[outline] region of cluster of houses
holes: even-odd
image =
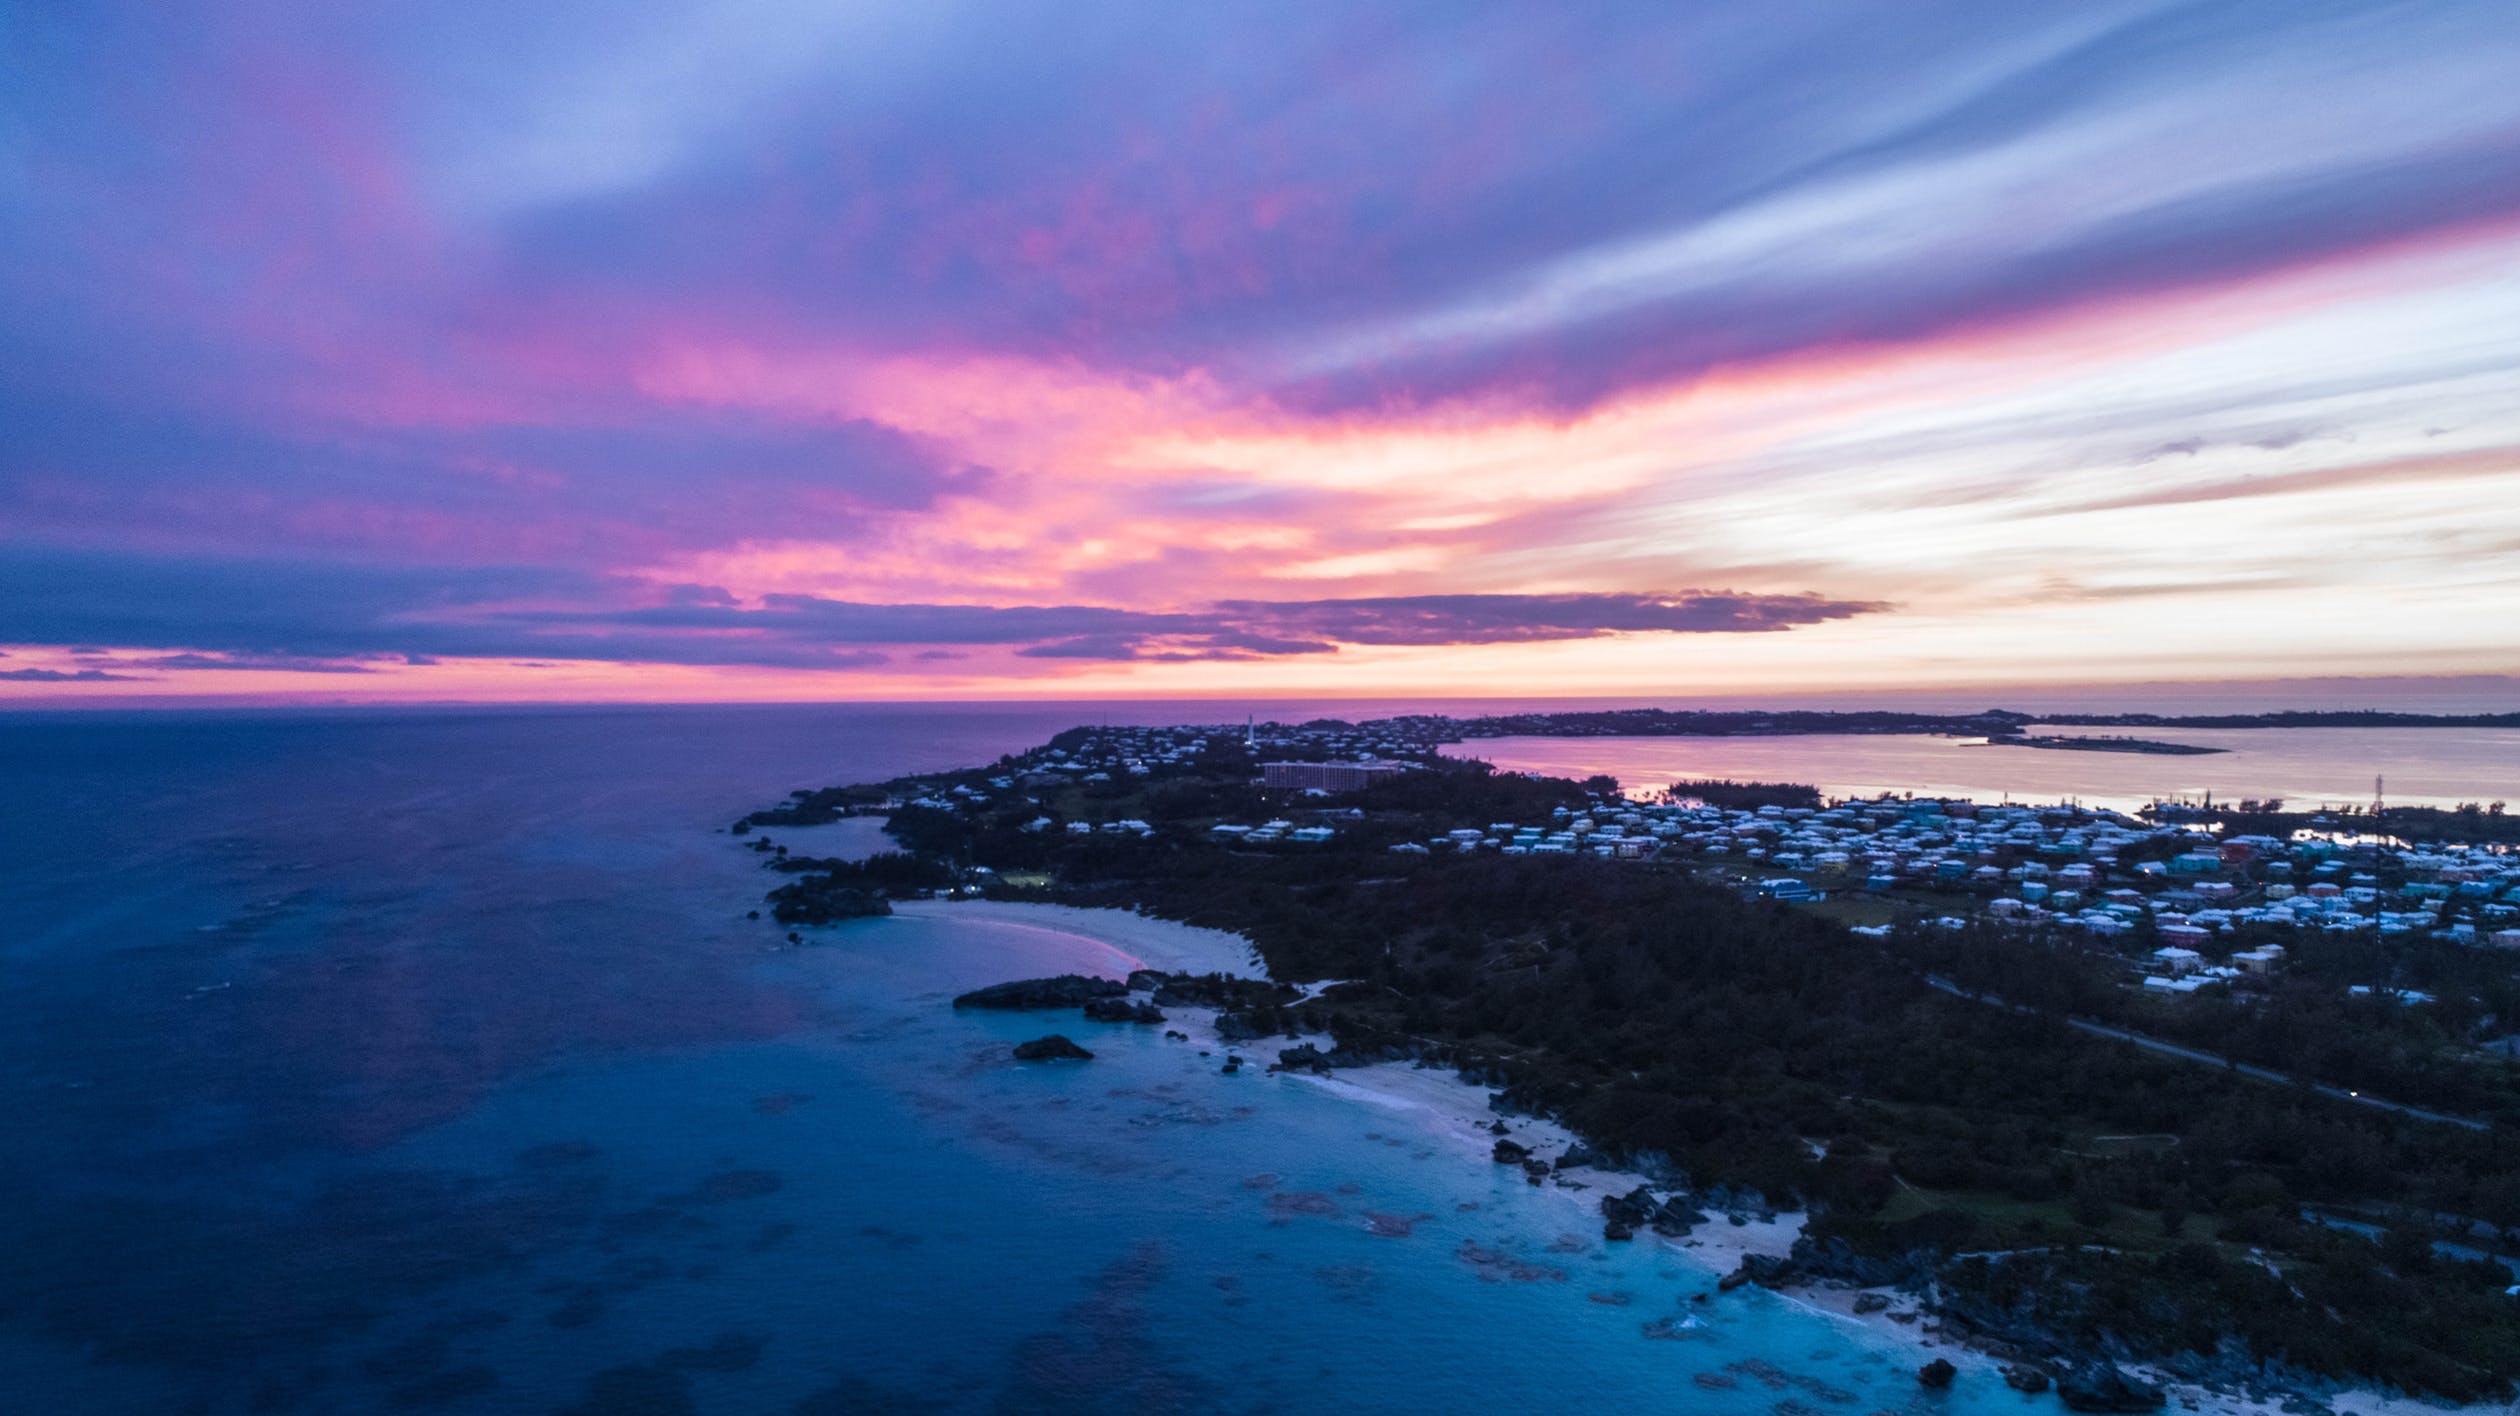
[[[2174,994],[2281,969],[2286,950],[2276,941],[2234,951],[2215,942],[2237,933],[2250,943],[2295,930],[2428,936],[2481,946],[2520,948],[2520,857],[2495,847],[2415,848],[2389,841],[2305,833],[2295,839],[2217,835],[2207,827],[2086,808],[1885,797],[1816,807],[1726,808],[1686,799],[1645,802],[1606,798],[1585,809],[1558,808],[1548,820],[1467,825],[1390,847],[1403,854],[1487,852],[1676,861],[1747,877],[1756,893],[1790,901],[1849,891],[1949,896],[1961,912],[1940,922],[1957,927],[1975,919],[2110,938],[2149,930],[2146,988]],[[1214,761],[1218,751],[1235,748],[1263,785],[1317,797],[1358,789],[1427,761],[1426,743],[1403,728],[1325,723],[1297,726],[1106,727],[1001,761],[988,777],[936,792],[914,803],[953,810],[1065,783],[1116,781]],[[1219,843],[1322,845],[1358,814],[1333,808],[1290,812],[1304,819],[1214,823],[1206,833]],[[1151,836],[1158,828],[1142,819],[1060,823],[1041,815],[1027,829]]]
[[[2520,948],[2520,856],[2477,846],[2433,850],[2315,835],[2288,842],[2265,836],[2220,837],[2200,827],[2156,823],[2087,807],[2003,805],[1887,797],[1818,809],[1769,806],[1747,811],[1683,804],[1605,809],[1540,825],[1491,825],[1485,832],[1455,831],[1437,845],[1538,853],[1579,851],[1623,858],[1677,854],[1787,873],[1757,882],[1762,894],[1807,899],[1829,886],[1884,891],[1919,883],[1959,887],[1987,896],[1984,912],[1999,920],[2119,935],[2148,919],[2173,952],[2251,925],[2402,934],[2428,931],[2464,943]],[[2459,922],[2442,924],[2447,904],[2470,903]],[[2243,972],[2273,967],[2271,959],[2242,961]],[[2176,952],[2165,957],[2165,968],[2179,972]]]
[[[1747,868],[1755,893],[1788,901],[1816,900],[1833,891],[1887,892],[1917,889],[1971,899],[1972,908],[1939,921],[1956,928],[1975,918],[2113,937],[2148,929],[2160,945],[2147,956],[2146,988],[2172,995],[2282,969],[2286,950],[2276,941],[2234,951],[2212,945],[2244,930],[2252,940],[2289,929],[2431,935],[2465,944],[2520,948],[2520,857],[2488,848],[2415,849],[2392,843],[2310,835],[2292,842],[2259,835],[2224,839],[2201,827],[2159,823],[2086,807],[2001,805],[1886,797],[1817,808],[1728,809],[1693,803],[1604,803],[1587,812],[1561,809],[1546,823],[1492,823],[1394,847],[1408,853],[1493,850],[1505,854],[1590,854],[1606,858],[1679,860]]]
[[[1099,727],[1071,747],[1045,746],[1000,759],[980,786],[963,782],[902,804],[944,810],[986,805],[1003,795],[1031,799],[1031,793],[1076,783],[1102,783],[1147,777],[1167,768],[1186,768],[1197,764],[1221,743],[1246,741],[1250,730],[1242,727]],[[1068,822],[1065,830],[1085,835],[1098,829],[1148,834],[1152,828],[1142,821],[1122,821],[1095,826]],[[1041,817],[1027,829],[1046,830],[1059,823]]]
[[[1301,844],[1320,844],[1332,840],[1336,833],[1334,827],[1319,822],[1300,826],[1285,819],[1273,819],[1256,826],[1221,822],[1211,828],[1211,836],[1226,843],[1264,843],[1283,840]]]

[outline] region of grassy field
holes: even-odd
[[[1936,1210],[1955,1210],[1974,1215],[2004,1232],[2008,1247],[2034,1247],[2057,1244],[2099,1244],[2131,1252],[2158,1253],[2192,1240],[2213,1241],[2220,1228],[2212,1216],[2189,1216],[2177,1236],[2164,1233],[2160,1212],[2112,1205],[2108,1221],[2095,1229],[2075,1220],[2072,1203],[2064,1198],[2029,1202],[1994,1193],[1926,1189],[1904,1183],[1875,1218],[1894,1224]]]

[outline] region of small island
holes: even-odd
[[[2227,752],[2222,748],[2116,736],[2102,737],[2047,735],[1999,734],[1989,736],[1985,743],[1992,746],[2011,746],[2055,750],[2126,753],[2150,755],[2208,755]]]
[[[1927,1314],[1947,1337],[1997,1355],[2022,1391],[2055,1387],[2076,1410],[2150,1410],[2171,1381],[2280,1401],[2380,1385],[2456,1402],[2507,1400],[2520,1373],[2520,1305],[2507,1296],[2520,1237],[2520,1079],[2508,1063],[2520,1010],[2520,869],[2482,849],[2509,821],[2495,810],[2308,817],[2265,802],[2149,813],[1897,798],[1832,803],[1793,783],[1692,783],[1634,801],[1614,782],[1511,775],[1434,752],[1434,721],[1078,729],[972,770],[800,790],[737,827],[752,837],[853,814],[881,814],[899,850],[854,863],[796,858],[764,845],[779,920],[810,928],[904,898],[964,896],[1132,910],[1250,938],[1272,976],[1016,980],[953,1000],[963,1009],[1072,1012],[1078,1027],[1136,1027],[1184,1013],[1233,1044],[1282,1039],[1272,1071],[1314,1072],[1397,1063],[1443,1069],[1489,1092],[1500,1115],[1553,1118],[1576,1138],[1549,1155],[1500,1136],[1495,1156],[1537,1184],[1595,1187],[1606,1241],[1800,1215],[1790,1253],[1750,1257],[1722,1283],[1848,1293],[1853,1314]],[[1806,715],[1777,714],[1744,731],[1810,730]],[[2022,737],[1984,721],[1945,720],[1973,736]]]

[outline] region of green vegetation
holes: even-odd
[[[1406,1055],[1442,1061],[1502,1090],[1501,1105],[1559,1115],[1600,1152],[1680,1185],[1754,1192],[1816,1214],[1799,1268],[1811,1275],[1938,1283],[1946,1321],[2022,1347],[2220,1362],[2227,1340],[2266,1364],[2470,1401],[2505,1394],[2520,1371],[2520,1313],[2500,1264],[2443,1256],[2417,1215],[2520,1231],[2520,1130],[2436,1125],[2173,1059],[2066,1027],[2066,1015],[2094,1016],[2448,1111],[2520,1119],[2520,1072],[2465,1054],[2459,1017],[2344,996],[2334,983],[2378,969],[2371,940],[2303,943],[2298,979],[2251,1003],[2196,999],[2174,1014],[2124,988],[2125,958],[1986,929],[1906,929],[1869,939],[1816,911],[1747,899],[1683,866],[1571,856],[1418,851],[1444,831],[1582,810],[1601,789],[1443,762],[1329,800],[1260,791],[1237,742],[1140,774],[1088,782],[1047,774],[1030,758],[885,787],[894,799],[966,788],[981,801],[901,808],[890,819],[910,864],[810,862],[785,892],[903,891],[985,879],[999,896],[1138,909],[1251,937],[1278,979],[1350,979],[1285,1014],[1266,1004],[1237,1017],[1255,1031],[1296,1022],[1334,1035],[1333,1063]],[[2460,1008],[2520,1009],[2506,962],[2429,954],[2423,976],[2460,980]],[[1214,822],[1280,816],[1336,822],[1332,841],[1259,845],[1210,833]],[[2310,1211],[2398,1218],[2378,1239],[2307,1220]],[[2017,1011],[1954,998],[1927,985],[1934,973],[2027,1006]],[[1129,820],[1150,830],[1067,830]]]
[[[1668,790],[1674,799],[1692,799],[1723,808],[1752,810],[1769,805],[1790,808],[1817,808],[1822,804],[1819,790],[1807,785],[1723,780],[1676,781]]]

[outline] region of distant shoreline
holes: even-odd
[[[2059,713],[2033,714],[1998,708],[1970,714],[1829,710],[1682,710],[1646,708],[1485,715],[1465,718],[1442,715],[1399,716],[1372,722],[1436,744],[1506,737],[1769,737],[1831,735],[1909,735],[1969,737],[2070,750],[2154,752],[2183,756],[2223,750],[2141,740],[2067,737],[2025,738],[2031,725],[2158,730],[2336,728],[2520,728],[2520,712],[2448,715],[2366,711],[2288,711],[2232,715],[2191,715]]]

